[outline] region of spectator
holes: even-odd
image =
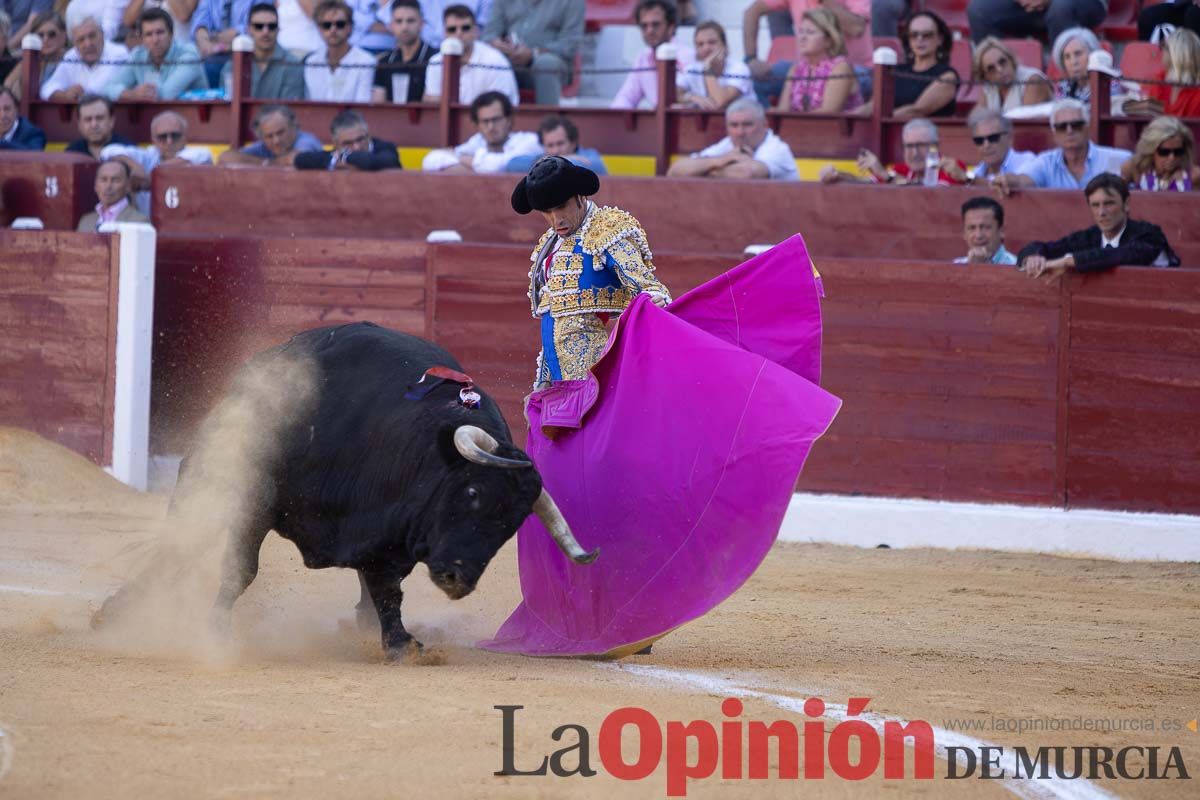
[[[11,27],[11,19],[6,11],[0,8],[0,82],[5,81],[21,61],[10,53],[7,44]]]
[[[390,19],[388,15],[391,4],[388,0],[348,0],[353,12],[354,31],[352,35],[351,42],[354,46],[369,53],[376,58],[393,50],[397,44],[390,30]]]
[[[1085,106],[1076,100],[1067,99],[1054,102],[1050,115],[1050,124],[1058,148],[1041,153],[1014,174],[1004,174],[997,177],[992,184],[1005,196],[1015,189],[1030,188],[1082,189],[1096,176],[1108,172],[1117,172],[1124,161],[1130,157],[1129,151],[1096,145],[1089,140],[1088,125]]]
[[[1102,49],[1098,39],[1093,32],[1085,28],[1075,27],[1063,31],[1054,41],[1052,49],[1052,59],[1063,76],[1055,85],[1055,99],[1076,99],[1088,106],[1091,101],[1090,84],[1088,67],[1091,54]],[[1112,81],[1113,95],[1119,94],[1122,90],[1119,81]]]
[[[336,115],[331,124],[333,151],[317,150],[298,153],[295,157],[294,164],[297,169],[351,169],[363,171],[375,171],[401,168],[398,151],[395,144],[369,136],[367,122],[358,111],[346,110]]]
[[[0,87],[0,150],[22,150],[39,151],[45,149],[46,137],[43,131],[19,115],[19,102],[17,97],[8,87]]]
[[[69,143],[65,151],[90,155],[99,161],[103,148],[111,144],[134,146],[134,142],[115,132],[114,127],[113,103],[105,96],[90,94],[82,97],[77,106],[78,126],[81,137]]]
[[[152,7],[141,14],[138,27],[142,44],[136,47],[103,92],[114,101],[133,102],[176,99],[185,92],[194,89],[207,89],[207,83],[199,63],[199,54],[195,47],[175,40],[173,36],[173,20],[166,11]]]
[[[1003,38],[1046,37],[1053,41],[1065,30],[1072,27],[1093,28],[1102,23],[1107,15],[1107,0],[970,0],[967,11],[972,39],[977,42],[988,36]]]
[[[1190,191],[1200,184],[1200,168],[1196,162],[1195,140],[1191,129],[1175,117],[1163,116],[1155,119],[1142,131],[1133,156],[1121,167],[1121,176],[1141,190],[1152,191]]]
[[[493,0],[419,0],[422,21],[421,38],[437,51],[444,37],[443,29],[444,9],[450,5],[463,5],[474,14],[479,26],[485,26],[489,20],[489,13]],[[389,10],[380,11],[380,21],[389,22]]]
[[[238,165],[291,166],[298,153],[324,150],[321,143],[314,135],[300,130],[297,118],[291,108],[284,105],[273,104],[260,107],[252,125],[258,141],[237,151],[226,151],[219,160],[222,166]]]
[[[515,77],[505,55],[485,42],[478,41],[479,27],[474,14],[467,6],[456,4],[447,7],[444,12],[444,38],[457,38],[463,45],[460,74],[459,103],[472,105],[478,97],[490,92],[499,92],[505,95],[513,106],[519,103],[519,94]],[[432,58],[426,71],[425,82],[425,101],[435,102],[439,100],[442,90],[442,56],[440,52]]]
[[[348,40],[352,30],[352,9],[342,0],[321,0],[314,10],[313,18],[327,47],[324,52],[316,51],[305,58],[304,77],[308,100],[370,103],[376,60],[369,53],[350,45]]]
[[[614,98],[611,107],[621,109],[635,109],[644,103],[655,108],[658,104],[657,87],[657,70],[655,52],[659,45],[672,41],[676,33],[677,9],[669,0],[640,0],[635,9],[635,19],[647,48],[637,56],[628,75]],[[677,50],[677,68],[685,73],[696,58],[690,48],[679,46]]]
[[[106,41],[99,21],[94,16],[84,16],[71,27],[71,40],[74,47],[65,54],[62,62],[50,78],[42,83],[40,93],[41,99],[59,102],[78,102],[84,95],[101,93],[115,77],[121,65],[129,56],[128,50],[122,45]]]
[[[195,46],[204,60],[206,79],[211,86],[219,86],[223,67],[230,61],[232,40],[238,35],[246,32],[249,10],[253,0],[199,0],[193,19],[193,33]]]
[[[539,125],[538,138],[544,155],[561,156],[600,175],[606,175],[607,171],[600,153],[592,148],[580,147],[578,127],[565,116],[551,115],[544,118]],[[541,155],[530,154],[515,157],[508,162],[505,171],[525,174],[531,169],[533,164]]]
[[[893,116],[903,119],[930,116],[949,116],[954,113],[960,77],[948,62],[952,39],[948,26],[939,16],[931,12],[920,12],[910,18],[902,40],[906,61],[897,67],[895,76]]]
[[[962,162],[938,155],[939,133],[936,125],[928,119],[920,118],[911,120],[904,125],[901,133],[904,161],[885,168],[877,155],[865,149],[860,152],[857,162],[859,169],[867,173],[867,178],[837,171],[831,164],[823,167],[820,174],[820,181],[827,183],[843,181],[865,183],[888,183],[900,185],[926,183],[926,168],[931,154],[938,158],[939,169],[936,179],[930,178],[931,184],[941,186],[960,185],[965,182],[966,166]]]
[[[977,105],[966,121],[972,136],[972,141],[978,149],[981,160],[971,172],[971,182],[990,182],[1000,175],[1015,173],[1037,158],[1033,152],[1012,150],[1012,122],[997,111]]]
[[[1148,112],[1155,114],[1164,114],[1188,118],[1200,117],[1200,38],[1193,31],[1180,27],[1162,41],[1161,46],[1163,68],[1155,78],[1184,86],[1174,86],[1159,84],[1146,86]]]
[[[264,2],[258,2],[249,9],[247,29],[255,44],[252,58],[250,95],[257,99],[304,100],[306,91],[302,61],[278,45],[279,15],[274,5]],[[221,82],[227,96],[232,96],[232,59],[222,69]]]
[[[34,30],[34,23],[39,15],[53,10],[53,0],[5,0],[3,7],[9,17],[9,26],[6,40],[0,43],[0,50],[7,51],[20,52],[22,38]]]
[[[126,47],[136,47],[137,42],[130,46],[126,40],[130,38],[137,39],[138,21],[143,11],[153,8],[159,8],[167,12],[172,18],[174,29],[178,34],[179,41],[189,43],[193,42],[192,27],[199,0],[129,0],[128,4],[122,7],[123,0],[100,0],[105,7],[100,20],[103,28],[105,39],[112,41],[126,41]],[[69,25],[73,25],[69,7],[67,19]],[[71,5],[75,5],[80,0],[72,0]]]
[[[423,170],[433,172],[460,173],[492,173],[503,172],[510,161],[517,156],[542,154],[537,135],[531,132],[512,132],[513,107],[508,95],[492,90],[479,96],[471,103],[470,117],[479,130],[465,142],[451,150],[434,150],[427,154],[423,162]]]
[[[1045,75],[1038,69],[1020,64],[1014,52],[997,38],[988,36],[974,46],[972,63],[974,79],[982,85],[982,100],[976,107],[983,106],[1002,113],[1024,106],[1049,102],[1053,96],[1053,90]]]
[[[39,89],[47,83],[59,66],[67,49],[66,24],[58,13],[51,11],[37,15],[33,23],[33,32],[38,35],[42,43],[40,54],[40,84]],[[13,69],[2,84],[13,90],[17,96],[23,96],[22,69]]]
[[[1018,259],[1003,246],[1004,209],[995,199],[984,197],[974,197],[963,204],[961,208],[965,241],[968,249],[968,255],[954,259],[955,264],[983,264],[1016,265]]]
[[[302,60],[312,53],[324,50],[325,46],[319,30],[312,16],[317,0],[276,0],[276,6],[279,13],[279,34],[277,40],[278,44],[294,56]]]
[[[1022,249],[1018,256],[1020,267],[1033,279],[1045,274],[1055,278],[1066,271],[1096,272],[1124,265],[1172,267],[1180,263],[1159,226],[1129,218],[1128,213],[1129,188],[1123,179],[1111,173],[1103,173],[1090,180],[1083,191],[1096,225],[1052,242],[1032,242]]]
[[[101,161],[116,159],[126,164],[130,169],[137,208],[143,215],[150,216],[150,175],[159,165],[212,165],[212,155],[206,148],[187,146],[187,122],[181,115],[172,111],[164,111],[153,117],[150,125],[152,145],[146,148],[113,143],[101,150]]]
[[[96,232],[104,223],[127,222],[150,223],[148,217],[139,212],[130,202],[129,196],[132,187],[131,172],[128,164],[118,160],[110,160],[101,164],[97,170],[94,187],[99,201],[94,210],[86,213],[81,218],[77,227],[77,232]]]
[[[754,90],[749,68],[745,63],[729,60],[726,33],[722,25],[709,20],[696,27],[694,38],[696,62],[690,65],[679,79],[679,105],[710,110],[721,110],[740,97],[754,98]]]
[[[789,70],[777,106],[778,110],[829,113],[850,112],[863,105],[863,100],[853,68],[845,56],[845,48],[836,16],[828,9],[818,8],[805,11],[796,29],[797,61]]]
[[[425,66],[435,55],[435,49],[420,37],[422,26],[421,8],[417,0],[394,0],[391,7],[391,30],[396,43],[396,49],[380,58],[375,72],[372,102],[408,103],[420,102],[425,94]]]
[[[715,144],[687,158],[676,159],[668,171],[668,177],[701,177],[749,179],[799,180],[795,159],[788,145],[767,127],[764,108],[753,98],[739,98],[726,109],[726,124],[727,136]]]
[[[743,43],[747,62],[755,79],[761,81],[773,78],[773,67],[757,58],[757,41],[760,18],[769,12],[782,9],[790,9],[793,29],[797,31],[805,10],[824,8],[832,12],[837,18],[849,61],[858,70],[868,74],[872,63],[873,46],[871,36],[872,0],[773,0],[754,0],[743,14]],[[785,66],[775,65],[777,77],[781,80],[790,63]],[[884,35],[891,36],[897,35],[895,26]],[[778,90],[768,91],[775,95]],[[863,89],[864,95],[870,93]]]
[[[1171,0],[1171,2],[1163,2],[1152,5],[1144,4],[1137,18],[1138,38],[1144,41],[1157,41],[1169,34],[1171,28],[1186,28],[1200,35],[1200,5],[1193,0]]]
[[[536,104],[558,105],[563,87],[570,82],[576,58],[583,42],[585,7],[585,0],[493,0],[482,37],[507,57],[516,72],[518,87],[534,90]]]

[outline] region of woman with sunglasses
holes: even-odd
[[[903,119],[933,116],[949,116],[954,113],[960,77],[948,62],[952,39],[948,26],[936,13],[925,11],[912,15],[906,27],[903,40],[906,62],[897,67],[895,76],[893,117]]]
[[[1121,168],[1122,177],[1138,188],[1148,191],[1191,191],[1200,184],[1200,166],[1196,165],[1194,136],[1190,128],[1177,118],[1169,116],[1163,116],[1155,119],[1146,127],[1138,141],[1134,154]]]
[[[41,69],[40,81],[43,85],[52,75],[62,60],[68,48],[66,25],[62,17],[57,13],[50,11],[37,15],[30,30],[41,38],[42,46],[40,53]],[[5,80],[3,85],[11,89],[18,96],[23,95],[22,69],[16,68],[11,71]]]
[[[1001,113],[1027,105],[1034,105],[1047,102],[1053,97],[1053,91],[1044,73],[1037,69],[1020,64],[1014,52],[996,37],[988,36],[979,41],[973,52],[973,78],[982,86],[982,106]]]

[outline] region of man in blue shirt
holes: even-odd
[[[955,264],[985,264],[1016,265],[1017,258],[1003,246],[1004,209],[998,202],[989,197],[975,197],[965,202],[961,208],[964,231],[964,237],[968,250],[967,256],[954,259]]]
[[[528,173],[534,163],[544,155],[561,156],[600,175],[607,175],[606,169],[600,153],[596,149],[579,147],[579,128],[566,116],[551,115],[544,118],[539,125],[538,136],[544,154],[516,156],[507,163],[506,172]]]
[[[260,108],[253,123],[253,128],[260,141],[236,151],[226,151],[220,158],[220,165],[293,166],[297,153],[323,150],[320,140],[311,134],[300,130],[296,116],[289,107],[282,105],[268,105]]]
[[[1089,140],[1087,109],[1081,102],[1073,99],[1062,99],[1053,104],[1050,116],[1050,123],[1058,148],[1040,154],[1030,163],[1021,168],[1017,174],[1000,175],[993,183],[1005,196],[1017,189],[1042,188],[1082,190],[1092,178],[1104,173],[1119,173],[1121,165],[1133,155],[1127,150],[1096,145]]]
[[[207,89],[208,85],[201,67],[198,50],[193,46],[174,39],[173,32],[174,22],[170,15],[160,8],[150,8],[137,18],[142,44],[133,50],[128,60],[104,90],[106,96],[116,102],[132,102],[162,100],[174,100],[187,91],[194,89]]]

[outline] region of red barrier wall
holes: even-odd
[[[94,185],[97,162],[89,157],[72,153],[41,153],[0,151],[0,225],[7,228],[16,217],[26,216],[41,218],[46,229],[53,230],[74,231],[80,217],[96,203]]]
[[[539,215],[518,216],[509,207],[515,176],[457,176],[415,173],[370,174],[165,167],[154,172],[153,220],[162,233],[289,235],[422,238],[433,229],[455,229],[469,242],[534,243],[546,227]],[[987,194],[979,189],[833,185],[636,178],[605,178],[596,202],[624,207],[644,222],[655,250],[701,253],[738,252],[751,243],[776,243],[801,230],[815,256],[948,260],[965,252],[959,207],[967,198]],[[1081,193],[1043,190],[1018,194],[1005,201],[1007,241],[1012,250],[1033,239],[1053,239],[1093,223]],[[1200,239],[1195,222],[1200,218],[1200,194],[1136,193],[1131,201],[1134,216],[1160,224],[1187,264],[1200,265]],[[161,201],[167,188],[175,188],[179,206],[170,209]]]
[[[1200,492],[1194,491],[1200,458],[1191,446],[1200,427],[1200,276],[1193,272],[1128,268],[1100,276],[1073,276],[1058,284],[1031,281],[1011,270],[925,263],[824,258],[818,261],[827,287],[824,384],[846,401],[841,415],[813,453],[800,484],[804,490],[1200,513]],[[325,241],[304,252],[291,239],[228,240],[204,251],[197,240],[170,238],[161,241],[154,422],[157,442],[178,445],[242,357],[301,328],[350,319],[370,319],[437,339],[499,400],[510,422],[519,428],[521,400],[531,384],[538,334],[525,297],[528,248],[502,245],[432,245],[386,241]],[[679,294],[737,263],[741,256],[662,253],[656,258],[663,279]],[[404,311],[389,323],[387,306],[363,291],[365,277],[390,268]],[[351,244],[365,254],[351,266],[337,262]],[[187,393],[191,403],[160,397],[163,391]]]
[[[100,464],[111,462],[116,332],[115,321],[119,245],[117,236],[43,231],[0,231],[0,366],[0,425],[23,427],[72,448]]]

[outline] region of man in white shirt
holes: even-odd
[[[100,94],[117,73],[121,66],[128,58],[128,51],[123,45],[106,41],[100,23],[92,16],[85,16],[71,28],[70,33],[74,47],[66,53],[63,60],[50,77],[40,86],[40,95],[43,100],[77,103],[85,94]]]
[[[444,15],[444,37],[458,39],[463,47],[461,62],[459,93],[459,103],[470,104],[478,97],[488,92],[499,92],[505,95],[513,106],[519,103],[519,93],[515,77],[508,59],[498,50],[485,42],[478,41],[479,27],[474,12],[464,5],[453,5],[446,8]],[[437,102],[441,98],[443,78],[442,57],[440,53],[432,58],[426,72],[424,101]]]
[[[478,132],[465,142],[451,150],[444,149],[434,150],[426,155],[422,167],[424,171],[450,173],[503,173],[509,161],[518,156],[539,155],[543,152],[536,133],[530,132],[512,132],[513,106],[505,94],[493,91],[482,94],[471,103],[470,117],[477,126]]]
[[[789,146],[767,127],[764,108],[754,99],[742,98],[733,102],[726,111],[727,136],[717,143],[687,158],[678,159],[668,170],[668,177],[701,177],[747,179],[799,180],[795,159]]]
[[[349,44],[349,38],[353,30],[352,9],[343,0],[323,0],[314,10],[313,18],[327,47],[324,52],[318,51],[306,56],[304,75],[308,100],[370,103],[376,60],[370,54]]]
[[[133,188],[138,190],[135,195],[135,203],[139,211],[149,218],[150,212],[150,174],[161,164],[186,164],[209,165],[213,163],[210,151],[205,148],[187,146],[187,121],[179,114],[172,111],[164,111],[153,118],[150,127],[153,144],[146,148],[116,144],[106,146],[101,152],[101,161],[115,159],[123,162],[130,168]]]

